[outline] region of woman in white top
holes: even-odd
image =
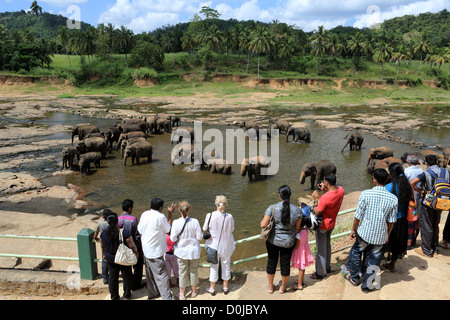
[[[190,204],[186,200],[179,203],[178,210],[182,216],[173,222],[170,237],[171,241],[175,242],[174,249],[174,255],[176,256],[179,267],[179,272],[180,300],[185,300],[185,288],[189,285],[191,285],[191,298],[195,298],[197,295],[196,286],[199,282],[198,269],[201,249],[200,242],[203,236],[200,225],[197,219],[189,217]]]
[[[227,203],[226,196],[220,195],[216,197],[215,203],[217,210],[206,215],[205,222],[203,228],[204,232],[209,229],[211,236],[205,243],[205,247],[211,247],[217,249],[218,260],[220,261],[222,270],[223,291],[226,295],[229,292],[228,281],[231,277],[230,263],[231,256],[235,249],[235,244],[232,232],[234,231],[234,219],[229,213],[225,213],[225,207]],[[218,279],[218,273],[219,263],[215,264],[210,264],[210,286],[206,291],[215,296],[215,284]]]

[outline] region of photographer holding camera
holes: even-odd
[[[344,195],[344,189],[340,186],[336,186],[336,175],[326,175],[323,181],[319,182],[318,188],[325,193],[320,197],[318,190],[315,190],[312,195],[315,200],[313,208],[317,216],[322,216],[323,220],[321,227],[315,231],[317,250],[315,261],[316,272],[311,275],[311,278],[319,280],[326,277],[327,273],[331,272],[331,235],[335,226],[337,215],[340,209]]]

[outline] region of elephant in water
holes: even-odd
[[[82,154],[90,152],[100,152],[102,156],[102,159],[105,159],[108,151],[108,147],[104,138],[88,138],[84,140],[77,143],[76,147],[77,153]]]
[[[141,131],[138,131],[134,132],[124,133],[120,134],[118,141],[116,145],[116,151],[118,151],[120,149],[123,142],[124,141],[133,138],[142,137],[146,138],[148,137],[147,134]]]
[[[96,169],[99,169],[101,164],[101,157],[102,157],[100,152],[87,152],[89,153],[82,154],[79,161],[80,171],[83,176],[84,173],[89,174],[90,172],[90,163],[94,163]]]
[[[364,138],[359,132],[355,132],[349,134],[344,138],[347,142],[345,146],[343,148],[341,152],[343,152],[347,145],[350,145],[350,150],[361,150],[361,147],[364,140]]]
[[[391,148],[382,146],[382,147],[375,148],[371,148],[369,151],[368,155],[367,166],[369,166],[370,162],[374,159],[383,159],[394,156],[393,155],[393,151]]]
[[[258,156],[247,159],[249,158],[244,159],[241,165],[241,174],[244,178],[247,174],[250,181],[254,180],[258,180],[262,178],[263,178],[267,177],[261,173],[261,168],[266,168],[270,165],[269,164],[266,158],[262,156]]]
[[[209,164],[210,172],[213,173],[219,173],[227,175],[232,173],[232,166],[229,164],[223,159],[214,159],[210,165]]]
[[[372,160],[369,166],[367,167],[368,173],[372,174],[375,169],[382,168],[388,171],[388,168],[390,164],[395,163],[403,164],[403,163],[402,159],[392,158],[394,157],[387,157],[389,158],[380,159],[376,159]]]
[[[131,157],[133,166],[135,163],[139,165],[140,163],[140,158],[146,157],[147,158],[149,163],[152,162],[152,158],[153,148],[150,143],[144,140],[141,140],[129,145],[125,148],[124,155],[123,165],[126,166],[126,162],[129,157]]]
[[[94,125],[87,124],[83,124],[76,126],[72,131],[72,145],[74,141],[74,136],[78,135],[79,141],[80,141],[84,140],[88,134],[93,133],[100,133],[100,131],[98,127]]]
[[[182,126],[184,127],[178,127],[172,131],[171,138],[171,143],[173,144],[174,142],[179,143],[183,142],[183,138],[189,136],[190,138],[190,143],[194,143],[195,142],[194,135],[194,128],[192,127]]]
[[[68,169],[72,169],[73,167],[73,163],[75,156],[77,156],[79,161],[79,155],[76,150],[75,147],[70,146],[68,147],[63,147],[61,151],[62,159],[63,157],[63,162],[61,170],[68,168]]]
[[[290,127],[290,123],[286,120],[272,119],[269,120],[269,125],[274,125],[274,129],[279,129],[279,132],[285,132],[287,135]]]
[[[300,183],[303,184],[305,183],[306,177],[311,176],[311,190],[315,190],[316,177],[318,181],[322,181],[324,177],[331,174],[336,175],[337,169],[335,165],[331,161],[327,160],[322,160],[315,162],[311,163],[307,163],[303,165],[300,177]]]
[[[300,140],[304,140],[305,142],[310,143],[311,141],[311,135],[310,131],[306,128],[297,128],[291,127],[288,131],[286,135],[286,142],[288,142],[289,136],[292,135],[293,137],[293,141],[294,143]]]

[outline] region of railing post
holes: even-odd
[[[80,274],[81,279],[90,280],[94,280],[98,273],[97,268],[97,264],[94,260],[96,257],[96,246],[93,240],[94,235],[94,231],[88,228],[83,228],[77,235],[78,251]]]

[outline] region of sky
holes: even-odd
[[[123,25],[131,29],[134,33],[149,32],[163,26],[174,25],[180,22],[188,22],[194,14],[199,13],[203,6],[207,6],[218,11],[221,15],[220,19],[254,20],[266,22],[277,20],[300,28],[307,32],[316,30],[321,24],[327,29],[341,25],[361,28],[375,26],[385,20],[405,15],[417,15],[421,13],[430,12],[436,13],[445,9],[450,10],[450,0],[423,0],[419,1],[407,0],[216,0],[81,0],[41,0],[37,3],[42,7],[43,11],[62,15],[69,18],[83,21],[95,26],[101,23],[110,23],[118,27]],[[0,12],[28,10],[33,0],[0,0]]]

